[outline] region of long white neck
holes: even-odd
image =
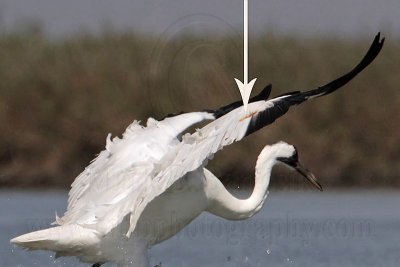
[[[268,149],[264,149],[258,158],[255,171],[255,187],[250,197],[246,199],[238,199],[228,192],[218,178],[214,176],[211,172],[205,169],[204,173],[207,182],[206,191],[207,196],[210,202],[207,211],[221,217],[232,220],[239,220],[251,217],[261,209],[267,195],[271,172],[272,168],[276,162],[275,157],[268,153]]]

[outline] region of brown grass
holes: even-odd
[[[100,37],[80,36],[61,41],[49,40],[36,31],[4,35],[0,37],[0,132],[0,186],[28,186],[32,187],[55,186],[68,187],[74,178],[104,146],[107,132],[118,136],[133,119],[145,120],[149,116],[160,118],[169,113],[215,108],[240,98],[233,77],[242,78],[242,59],[240,38],[236,36],[219,38],[210,36],[198,37],[185,36],[178,39],[153,38],[131,34],[118,34],[106,33]],[[381,54],[371,66],[347,86],[335,94],[294,108],[276,123],[220,153],[211,164],[211,168],[228,183],[236,185],[251,184],[256,158],[263,146],[279,140],[285,140],[297,146],[302,160],[317,176],[323,185],[399,186],[400,160],[400,96],[399,92],[400,44],[389,37]],[[267,35],[251,41],[250,73],[258,79],[254,91],[269,83],[273,83],[273,96],[287,91],[310,89],[323,84],[350,70],[366,52],[371,40],[349,41],[338,39],[299,39]],[[273,184],[285,183],[294,186],[302,186],[300,179],[287,172],[280,173]]]

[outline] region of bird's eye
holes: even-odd
[[[289,157],[286,157],[288,158],[282,157],[276,159],[281,162],[286,164],[287,165],[294,167],[296,164],[298,160],[293,156]]]
[[[294,145],[294,153],[292,157],[297,160],[298,160],[298,151],[296,147]]]

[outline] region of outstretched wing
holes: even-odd
[[[103,233],[107,233],[119,224],[130,213],[130,227],[127,234],[128,237],[134,231],[137,222],[146,205],[156,197],[161,194],[176,181],[187,173],[201,167],[212,155],[225,146],[241,139],[253,132],[271,123],[287,112],[290,106],[299,104],[309,99],[328,94],[336,90],[348,82],[372,62],[381,50],[383,43],[378,35],[363,59],[354,69],[347,74],[326,85],[307,92],[294,92],[269,100],[262,100],[249,104],[248,113],[244,115],[244,109],[237,102],[217,110],[214,114],[219,118],[192,134],[183,135],[182,141],[175,146],[169,147],[168,151],[157,164],[150,169],[139,165],[137,171],[143,169],[146,180],[132,191],[127,191],[123,198],[117,198],[118,201],[109,204],[107,208],[101,209],[101,217],[96,219],[96,228]],[[129,168],[118,177],[122,182],[132,175]],[[141,174],[128,183],[127,187],[135,183],[136,179],[144,179]],[[108,188],[102,188],[102,192],[106,192]],[[118,196],[119,191],[113,195]],[[146,171],[151,171],[147,175]]]
[[[191,112],[157,121],[151,118],[147,121],[147,127],[143,127],[136,120],[127,128],[122,139],[115,137],[112,141],[109,134],[106,141],[106,149],[100,153],[96,159],[78,176],[72,184],[69,194],[68,207],[66,212],[62,218],[56,218],[56,224],[77,223],[84,225],[96,224],[104,218],[128,196],[136,196],[139,200],[140,188],[146,187],[156,169],[156,165],[173,146],[179,143],[176,136],[192,125],[201,121],[216,118],[211,112]]]
[[[353,70],[339,78],[327,84],[316,89],[305,92],[294,92],[269,100],[255,102],[248,105],[248,115],[245,115],[243,106],[236,108],[234,103],[221,109],[216,113],[219,118],[192,134],[187,134],[183,136],[182,142],[166,155],[163,161],[160,171],[154,178],[150,186],[143,188],[141,194],[144,197],[139,201],[134,197],[129,199],[132,206],[124,214],[120,214],[124,216],[131,212],[130,223],[130,228],[127,234],[129,236],[135,228],[138,219],[147,204],[163,192],[175,182],[189,172],[194,171],[205,163],[209,157],[225,146],[241,139],[255,131],[265,126],[270,124],[289,110],[290,106],[299,104],[309,99],[325,95],[333,92],[347,83],[370,64],[376,57],[379,53],[383,45],[383,41],[378,34],[375,38],[370,48],[362,60]],[[108,225],[108,227],[113,227],[116,225]]]

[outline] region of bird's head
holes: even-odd
[[[295,146],[288,144],[284,142],[279,142],[271,147],[275,152],[274,154],[278,163],[282,164],[291,169],[294,169],[314,185],[318,189],[323,192],[322,186],[318,182],[314,175],[306,168],[300,163],[299,159],[299,155],[297,150]]]

